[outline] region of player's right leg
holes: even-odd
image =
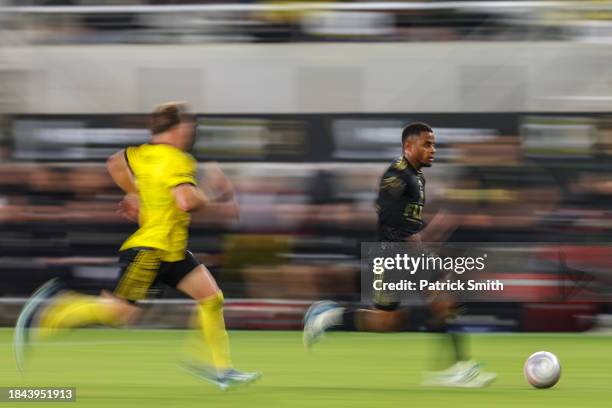
[[[457,314],[457,306],[451,297],[446,294],[443,293],[439,294],[433,294],[429,299],[429,318],[428,326],[436,332],[441,333],[443,342],[445,348],[450,348],[453,356],[453,364],[445,370],[425,373],[425,378],[422,384],[426,386],[453,387],[472,388],[485,387],[494,381],[497,376],[495,373],[482,371],[479,364],[469,358],[464,334],[451,331],[448,327],[448,319]]]
[[[308,350],[314,344],[322,339],[325,332],[332,328],[340,330],[351,331],[386,332],[393,332],[401,330],[407,321],[406,310],[399,308],[399,303],[395,302],[383,305],[375,302],[372,309],[368,309],[348,307],[342,307],[333,301],[320,301],[311,305],[304,317],[303,343]]]
[[[312,304],[308,309],[303,318],[303,344],[309,350],[316,342],[320,341],[326,331],[331,328],[342,324],[342,316],[345,309],[335,302],[331,301],[319,301]]]
[[[172,268],[174,277],[178,282],[169,281],[167,283],[193,298],[198,303],[196,316],[201,337],[206,345],[210,356],[209,361],[202,361],[202,359],[191,358],[187,361],[183,361],[182,366],[192,373],[203,379],[213,383],[221,389],[225,389],[233,385],[250,383],[260,378],[261,374],[257,372],[248,373],[236,370],[233,366],[230,355],[229,338],[225,326],[223,311],[223,305],[224,297],[215,280],[206,267],[198,262],[191,253],[187,252],[186,259],[166,266]]]
[[[303,343],[307,349],[311,348],[313,344],[322,339],[325,332],[332,328],[349,331],[388,332],[400,331],[406,323],[406,309],[400,309],[400,300],[395,293],[382,291],[373,291],[373,308],[368,309],[348,307],[341,307],[337,303],[328,301],[316,302],[309,308],[304,317]]]

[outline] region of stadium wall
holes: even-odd
[[[0,77],[8,84],[3,94],[2,110],[15,113],[59,114],[108,113],[145,113],[158,101],[182,99],[189,102],[195,111],[210,113],[377,113],[458,112],[609,111],[611,81],[608,65],[612,50],[607,44],[558,42],[479,42],[443,43],[335,43],[172,45],[76,45],[3,47]]]

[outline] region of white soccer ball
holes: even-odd
[[[533,386],[537,388],[549,388],[555,385],[559,380],[561,373],[561,366],[557,357],[552,353],[544,351],[540,351],[531,355],[526,361],[524,365],[524,375],[527,381]]]

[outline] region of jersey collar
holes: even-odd
[[[408,168],[409,169],[416,174],[422,174],[422,171],[415,168],[406,157],[402,155],[400,159],[401,167],[405,168],[404,169]]]

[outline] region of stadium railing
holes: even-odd
[[[551,40],[581,39],[585,37],[609,38],[612,34],[610,19],[612,4],[592,1],[443,1],[439,2],[364,2],[355,3],[311,2],[284,4],[242,4],[149,5],[81,6],[18,6],[0,7],[0,14],[7,18],[9,30],[27,31],[29,40],[36,43],[161,43],[328,41],[425,41],[474,40],[531,40],[535,38]]]

